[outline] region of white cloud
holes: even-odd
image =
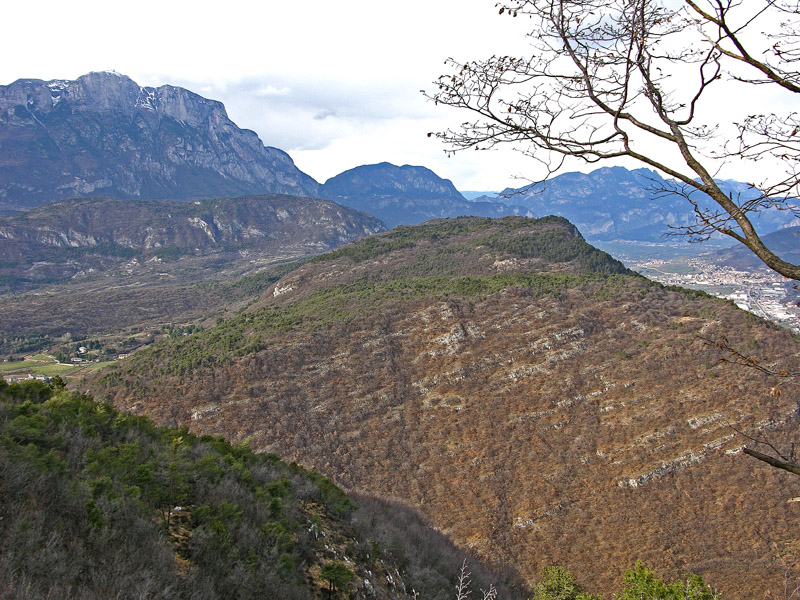
[[[279,89],[273,86],[269,85],[268,86],[260,88],[255,93],[256,96],[290,96],[292,92],[290,88],[286,86],[284,86]]]
[[[467,115],[428,103],[418,90],[433,88],[432,81],[447,69],[443,63],[449,55],[461,60],[485,58],[493,54],[526,54],[526,20],[498,16],[494,0],[409,0],[399,4],[370,0],[307,0],[301,3],[230,0],[222,4],[205,0],[140,0],[135,3],[113,3],[106,0],[42,0],[34,5],[16,1],[4,7],[4,22],[9,24],[0,40],[0,53],[14,59],[0,61],[0,85],[22,77],[71,79],[93,70],[117,70],[143,85],[177,84],[224,103],[231,117],[239,126],[256,131],[265,143],[287,150],[301,167],[320,181],[356,165],[384,161],[425,165],[463,189],[497,189],[521,183],[514,176],[535,176],[535,163],[514,151],[465,152],[448,159],[440,142],[425,135],[457,124]],[[734,103],[724,101],[712,111],[722,118]],[[741,165],[734,165],[733,178],[746,173]]]
[[[0,62],[0,85],[19,78],[72,79],[90,71],[114,70],[128,75],[142,85],[177,84],[224,103],[232,119],[241,127],[257,131],[264,142],[303,156],[319,173],[331,173],[330,165],[378,162],[390,156],[399,163],[429,164],[428,155],[443,155],[443,148],[424,137],[434,124],[437,110],[418,93],[442,72],[446,57],[477,58],[495,52],[505,39],[522,39],[521,28],[515,36],[499,35],[507,21],[497,18],[493,0],[408,0],[402,4],[361,0],[251,3],[243,0],[225,2],[140,0],[134,4],[91,0],[62,1],[44,0],[34,6],[16,2],[4,8],[4,22],[16,24],[7,28],[0,40],[0,52],[15,59]]]

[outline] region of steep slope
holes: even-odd
[[[232,445],[217,436],[198,437],[178,429],[157,428],[149,420],[119,414],[114,408],[36,381],[8,385],[0,378],[0,577],[0,595],[4,598],[239,598],[309,599],[322,597],[327,590],[326,571],[335,574],[336,586],[351,598],[410,599],[414,588],[429,600],[449,599],[464,555],[409,508],[360,494],[355,503],[323,476],[283,462],[275,455],[256,455],[244,445]],[[487,587],[494,578],[507,598],[521,597],[470,559],[476,583]]]
[[[102,72],[85,75],[74,81],[19,80],[0,89],[0,209],[17,210],[72,197],[154,198],[189,199],[252,194],[279,193],[315,196],[319,184],[296,168],[289,156],[281,150],[265,146],[254,132],[241,129],[229,119],[222,104],[175,86],[141,87],[126,76]]]
[[[746,440],[735,431],[769,435],[778,445],[795,430],[795,388],[770,398],[767,382],[755,370],[718,364],[718,350],[699,341],[727,336],[732,345],[796,371],[800,348],[792,336],[704,294],[668,289],[627,272],[620,263],[587,245],[575,228],[561,218],[457,219],[399,228],[321,256],[279,279],[251,309],[213,329],[141,352],[90,384],[90,389],[127,410],[186,425],[201,433],[223,433],[314,467],[343,485],[400,497],[421,508],[439,528],[489,559],[514,566],[532,583],[544,565],[563,564],[592,590],[609,593],[624,569],[638,559],[671,578],[693,571],[719,587],[726,598],[750,598],[767,593],[782,594],[785,570],[795,552],[800,506],[785,501],[796,494],[796,480],[736,453]]]
[[[341,204],[373,214],[389,226],[416,224],[435,218],[466,216],[500,217],[516,214],[526,214],[526,210],[498,202],[469,202],[458,192],[450,181],[441,178],[425,167],[405,165],[400,167],[385,162],[378,164],[360,166],[342,173],[326,181],[320,188],[320,196]]]
[[[178,259],[214,257],[217,266],[242,260],[272,262],[318,254],[359,238],[385,230],[383,224],[371,216],[322,200],[281,195],[270,195],[186,202],[179,201],[87,199],[64,201],[39,208],[16,216],[0,217],[0,292],[5,288],[15,290],[34,285],[90,276],[103,277],[123,268],[131,272],[154,260],[162,272]]]
[[[621,167],[604,167],[589,173],[565,173],[543,183],[516,189],[506,189],[494,200],[523,206],[535,216],[552,215],[562,216],[574,223],[588,240],[606,241],[618,239],[658,242],[670,231],[670,226],[683,226],[695,222],[691,205],[679,195],[664,194],[662,190],[675,189],[655,171],[644,169],[628,170]],[[786,211],[773,210],[762,213],[754,222],[760,233],[769,233],[791,222],[793,216]],[[754,190],[745,184],[734,181],[722,181],[721,187],[735,199],[754,198]],[[703,205],[702,199],[696,194],[692,197]]]

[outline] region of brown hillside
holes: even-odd
[[[771,435],[777,441],[797,424],[787,422],[796,405],[796,388],[785,388],[780,399],[768,396],[769,382],[753,370],[726,365],[696,338],[725,336],[744,350],[796,370],[800,347],[791,336],[723,302],[698,294],[674,291],[621,271],[619,264],[590,249],[566,220],[459,220],[401,229],[363,241],[304,266],[280,279],[250,310],[212,330],[141,353],[91,385],[95,394],[112,398],[117,405],[202,432],[220,433],[316,468],[342,485],[402,498],[421,508],[439,528],[491,559],[512,564],[533,583],[544,565],[563,564],[591,589],[609,595],[620,584],[622,571],[639,559],[667,578],[695,571],[720,588],[726,598],[783,597],[785,567],[798,557],[799,505],[786,500],[798,494],[799,478],[778,472],[737,452],[745,441],[734,429]]]

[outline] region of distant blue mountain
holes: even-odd
[[[670,230],[670,226],[685,226],[695,221],[692,207],[685,199],[677,195],[665,195],[662,190],[670,188],[670,183],[653,170],[644,169],[630,170],[620,167],[604,167],[587,174],[574,172],[557,176],[543,183],[516,189],[508,188],[499,195],[498,201],[522,206],[538,217],[552,214],[565,217],[577,226],[588,241],[607,241],[620,239],[639,241],[660,241]],[[755,224],[760,233],[766,234],[791,224],[793,216],[785,211],[767,211],[754,218]],[[720,181],[721,187],[735,198],[755,197],[759,192],[746,184],[734,181]]]
[[[500,192],[492,191],[469,191],[459,190],[463,197],[470,201],[476,201],[496,199]]]
[[[800,263],[800,226],[792,226],[763,236],[763,241],[769,248],[783,259],[795,264]],[[707,259],[739,269],[765,269],[764,264],[757,258],[755,254],[745,247],[738,244],[729,248],[703,255]]]
[[[528,214],[527,209],[500,201],[471,202],[458,192],[451,181],[441,178],[429,169],[419,166],[398,166],[384,162],[377,164],[360,166],[342,173],[328,180],[320,186],[319,195],[325,199],[366,212],[380,219],[390,228],[403,224],[416,224],[435,218],[466,216],[497,217]]]

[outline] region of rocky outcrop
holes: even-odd
[[[105,72],[87,74],[73,81],[25,79],[0,88],[0,209],[18,210],[72,197],[188,199],[271,193],[316,196],[319,184],[298,169],[286,152],[264,145],[255,132],[241,129],[229,119],[223,105],[176,86],[142,87],[126,76]]]

